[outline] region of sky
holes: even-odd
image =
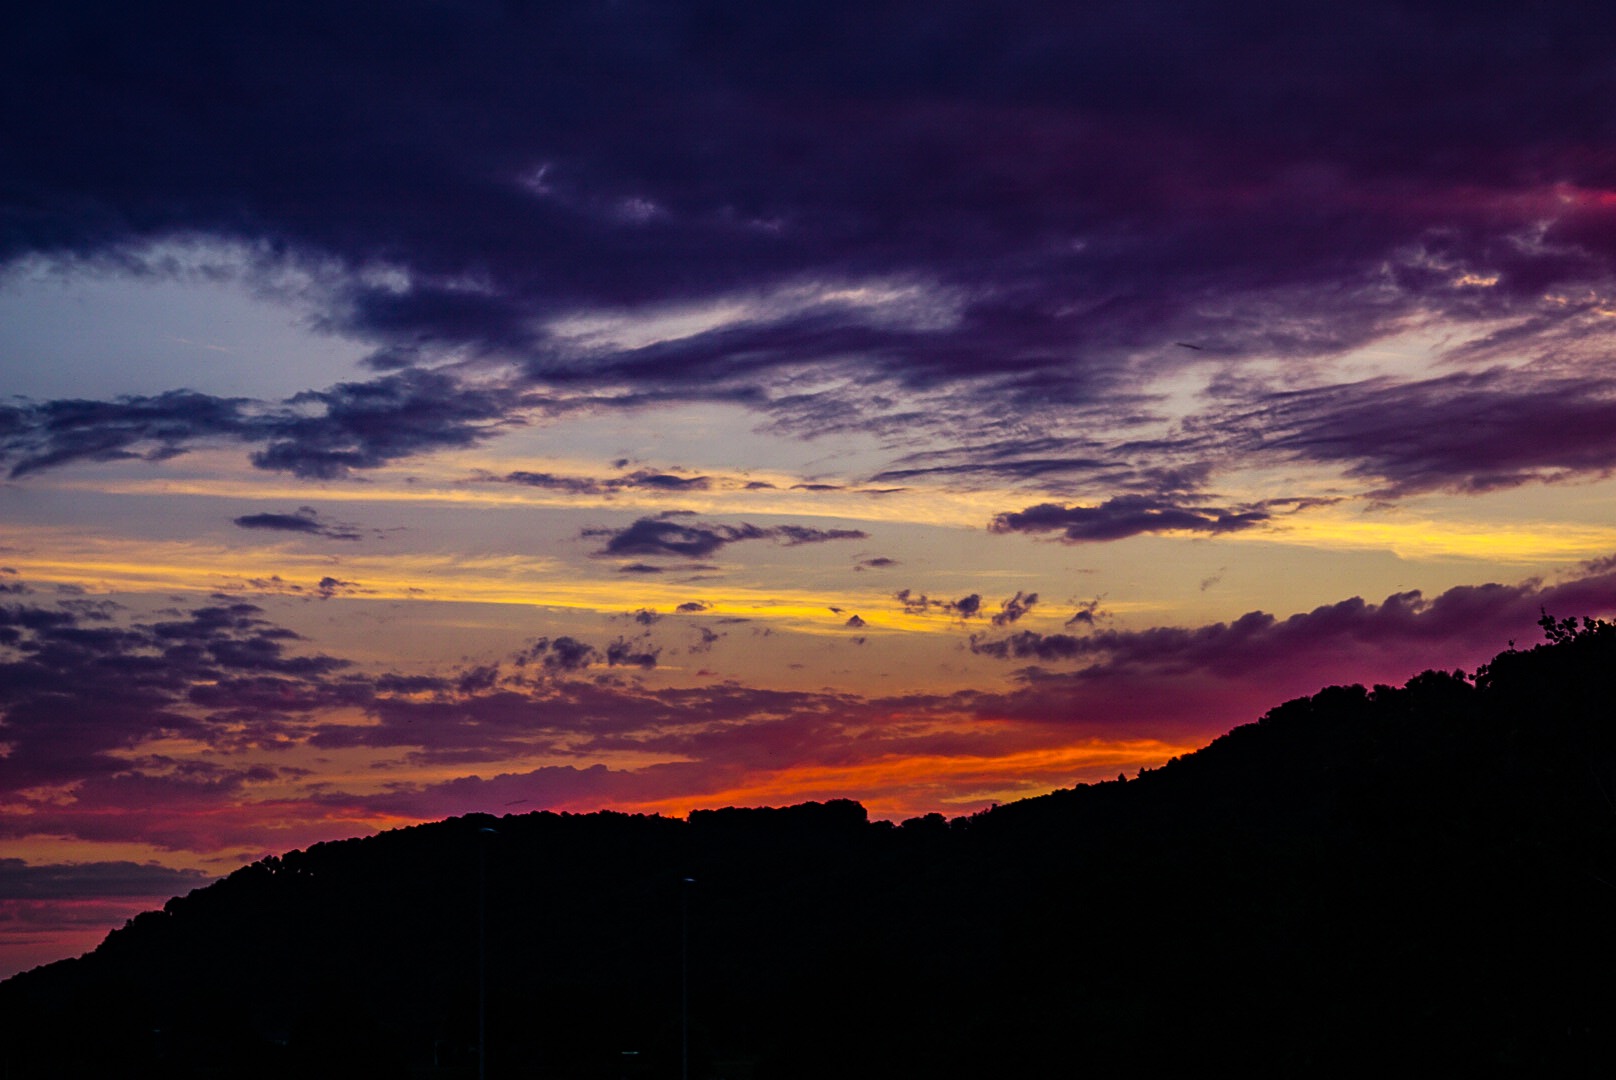
[[[68,1],[20,10],[0,43],[0,975],[87,950],[127,917],[269,853],[467,812],[655,811],[857,798],[878,818],[950,815],[1159,765],[1288,699],[1334,683],[1398,683],[1427,668],[1472,670],[1498,650],[1538,640],[1537,618],[1616,612],[1616,130],[1616,10],[1604,5],[1121,3],[488,1],[110,5]]]

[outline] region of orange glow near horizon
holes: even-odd
[[[745,782],[696,796],[616,801],[600,808],[632,812],[653,812],[681,818],[696,810],[735,806],[780,805],[845,797],[863,803],[872,817],[899,820],[951,806],[960,814],[1078,784],[1110,779],[1118,772],[1157,767],[1170,758],[1194,751],[1195,746],[1177,746],[1154,740],[1107,741],[1095,739],[1083,744],[1027,750],[999,756],[893,756],[851,765],[814,765],[754,776]]]

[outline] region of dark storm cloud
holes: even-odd
[[[1611,283],[1616,239],[1605,150],[1616,135],[1608,54],[1616,13],[1607,5],[1321,5],[856,3],[467,5],[291,2],[270,9],[187,0],[123,7],[69,0],[20,12],[0,45],[0,263],[40,254],[115,266],[154,240],[212,238],[235,243],[259,268],[310,267],[325,327],[367,339],[378,378],[262,405],[192,394],[0,407],[0,445],[15,477],[75,461],[166,458],[206,438],[246,441],[258,466],[319,479],[470,444],[539,408],[527,395],[548,390],[750,402],[806,434],[873,426],[957,433],[959,422],[1057,406],[1095,407],[1113,427],[1150,410],[1139,395],[1147,377],[1264,355],[1300,365],[1430,318],[1518,321],[1517,354],[1536,358],[1582,297]],[[1450,443],[1354,454],[1362,429],[1302,423],[1280,448],[1378,477],[1388,491],[1494,485],[1524,476],[1607,468],[1605,453],[1558,446],[1551,430],[1519,433],[1491,471],[1453,467]],[[737,299],[740,315],[684,337],[630,344],[556,328],[567,315]],[[897,465],[890,475],[1067,476],[1109,461],[1106,453],[1061,453]],[[521,373],[499,388],[422,367],[442,358],[515,358]],[[1397,400],[1421,428],[1486,405],[1410,393]],[[842,391],[771,391],[774,374],[806,367],[851,379]],[[945,397],[914,409],[871,390]]]
[[[762,527],[744,523],[739,525],[709,525],[682,522],[665,515],[654,518],[642,518],[622,529],[585,529],[581,535],[585,537],[607,537],[607,544],[595,554],[609,557],[632,556],[673,556],[695,558],[708,556],[730,544],[748,540],[773,539],[788,547],[839,540],[868,539],[868,534],[860,530],[842,529],[827,529],[790,525]]]
[[[1063,542],[1072,543],[1112,541],[1142,534],[1183,531],[1219,534],[1252,528],[1268,520],[1270,514],[1261,508],[1221,509],[1201,507],[1143,495],[1121,495],[1096,506],[1063,506],[1047,503],[1029,507],[1023,511],[1000,513],[989,525],[990,530],[997,533],[1059,531]]]

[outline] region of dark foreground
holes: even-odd
[[[46,966],[0,984],[0,1077],[476,1077],[481,1017],[490,1077],[677,1077],[687,1056],[690,1078],[1022,1077],[1227,1066],[1258,1073],[1498,1069],[1610,1074],[1616,1043],[1616,627],[1546,623],[1548,644],[1503,654],[1473,677],[1428,672],[1401,688],[1336,687],[1283,705],[1199,752],[1132,780],[1080,787],[964,819],[871,823],[853,802],[695,813],[688,822],[616,814],[467,817],[270,858],[132,921],[87,958]],[[486,978],[479,976],[479,930],[486,928]]]

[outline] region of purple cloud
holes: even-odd
[[[982,598],[980,594],[973,593],[952,601],[935,600],[906,588],[897,592],[894,596],[908,614],[923,614],[934,612],[951,615],[963,620],[975,617],[981,613]]]
[[[1543,609],[1603,613],[1616,609],[1616,570],[1602,563],[1590,563],[1582,575],[1551,586],[1534,579],[1515,585],[1456,586],[1428,600],[1419,590],[1393,594],[1377,605],[1356,597],[1283,618],[1254,610],[1229,623],[1216,623],[1194,628],[1156,627],[1143,630],[1099,630],[1080,635],[1023,631],[997,638],[973,634],[970,646],[974,653],[1005,660],[1086,661],[1089,676],[1141,671],[1173,676],[1201,672],[1228,677],[1259,670],[1303,669],[1326,653],[1344,657],[1354,651],[1392,653],[1436,642],[1461,642],[1482,648],[1514,636],[1526,637]]]
[[[155,864],[113,861],[59,864],[31,864],[17,858],[0,858],[0,901],[169,896],[181,894],[208,884],[214,876],[196,870],[172,869]]]
[[[604,478],[565,476],[548,473],[527,471],[514,471],[499,477],[480,473],[478,478],[485,481],[506,483],[573,494],[592,495],[605,495],[627,490],[645,490],[671,492],[702,491],[712,487],[712,478],[705,476],[682,477],[675,474],[638,470],[621,476]]]
[[[0,100],[31,102],[0,117],[0,140],[30,150],[0,164],[0,265],[38,256],[169,273],[149,247],[177,237],[238,244],[250,277],[319,266],[307,291],[322,327],[370,342],[373,377],[264,403],[179,391],[107,401],[11,402],[0,408],[0,456],[14,478],[79,461],[163,460],[207,440],[245,444],[257,466],[321,480],[479,441],[555,410],[723,400],[758,409],[798,432],[985,433],[981,444],[932,461],[903,458],[880,476],[1110,483],[1139,466],[1114,439],[1060,436],[1047,414],[1114,430],[1153,419],[1157,376],[1217,368],[1233,387],[1244,359],[1280,359],[1294,370],[1433,319],[1474,326],[1519,360],[1555,358],[1570,332],[1599,333],[1597,309],[1616,271],[1616,210],[1606,198],[1605,122],[1587,107],[1605,83],[1608,10],[1592,2],[1483,12],[1373,4],[1246,18],[1169,0],[1096,11],[1012,2],[986,14],[962,4],[763,6],[714,21],[689,8],[546,6],[485,11],[291,5],[273,26],[249,11],[177,0],[158,21],[74,1],[29,13],[0,46]],[[1500,402],[1525,392],[1530,416],[1566,420],[1511,432],[1510,447],[1467,461],[1462,438],[1418,439],[1376,451],[1373,418],[1277,401],[1262,387],[1227,404],[1288,410],[1274,450],[1343,464],[1393,491],[1479,487],[1609,468],[1604,404],[1556,410],[1548,395],[1494,381]],[[716,325],[649,343],[569,330],[566,315],[715,303],[734,313]],[[1446,429],[1452,417],[1497,424],[1489,395],[1385,386],[1378,402],[1408,417],[1393,433]],[[649,472],[611,482],[516,472],[503,479],[564,490],[693,488],[704,478]],[[214,62],[150,76],[175,24]],[[1207,509],[1173,503],[1135,523],[1209,532]],[[1103,502],[1061,527],[1110,534],[1121,509]],[[64,71],[95,71],[65,94],[38,97]],[[1475,81],[1475,71],[1506,71],[1533,93]],[[435,118],[395,138],[387,118]],[[461,375],[484,362],[499,363],[503,381]],[[792,376],[810,369],[832,388],[804,390]],[[1012,451],[994,435],[1042,431]]]
[[[242,529],[257,530],[284,531],[344,540],[359,540],[361,535],[353,526],[322,522],[317,511],[310,507],[301,507],[295,514],[286,514],[270,512],[239,516],[233,519],[234,524]]]
[[[992,616],[990,621],[994,627],[1001,627],[1011,625],[1027,614],[1038,602],[1038,593],[1024,593],[1018,590],[1014,596],[1002,602],[1000,611]]]
[[[698,558],[709,556],[727,545],[747,540],[774,539],[788,546],[851,539],[868,539],[868,534],[860,530],[842,529],[823,529],[791,525],[761,527],[749,524],[733,525],[709,525],[681,522],[665,515],[655,518],[642,518],[622,529],[589,528],[581,534],[585,537],[606,537],[608,542],[596,554],[609,557],[634,556],[667,556]]]
[[[1215,509],[1184,505],[1144,495],[1124,495],[1112,498],[1097,506],[1063,506],[1045,502],[1018,512],[1000,513],[989,525],[990,530],[997,533],[1059,531],[1063,542],[1076,543],[1114,541],[1142,534],[1185,531],[1218,534],[1253,528],[1266,522],[1271,515],[1261,508]]]
[[[1258,411],[1230,419],[1229,426],[1243,431],[1236,443],[1245,452],[1279,453],[1291,459],[1339,464],[1351,475],[1378,484],[1372,493],[1384,498],[1431,490],[1478,492],[1513,487],[1528,482],[1608,475],[1616,466],[1616,382],[1601,376],[1548,375],[1493,369],[1405,383],[1387,379],[1272,395],[1260,402]]]

